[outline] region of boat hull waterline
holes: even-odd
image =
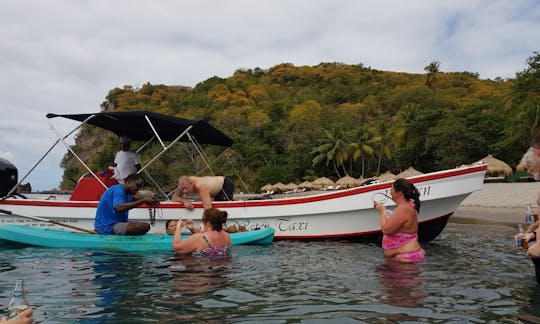
[[[214,202],[212,206],[228,212],[227,225],[243,226],[248,230],[259,228],[275,228],[275,239],[306,239],[351,238],[380,233],[380,227],[378,215],[373,207],[373,200],[384,200],[384,195],[389,196],[392,181],[347,189],[330,191],[319,194],[277,199]],[[440,226],[441,220],[445,223],[467,196],[473,192],[482,189],[484,177],[487,168],[486,164],[480,164],[424,174],[409,178],[419,188],[422,205],[419,217],[421,232],[427,229],[423,240],[428,241],[436,237],[444,226]],[[92,229],[98,201],[67,201],[36,199],[18,199],[10,198],[0,201],[0,208],[25,216],[35,216],[85,228]],[[199,225],[203,210],[201,203],[193,202],[195,210],[188,210],[179,203],[167,201],[160,204],[155,213],[156,217],[155,224],[151,231],[164,231],[167,219],[192,219]],[[21,224],[40,227],[60,227],[53,224],[26,219],[15,215],[0,215],[0,224]],[[147,207],[142,206],[131,210],[129,216],[130,220],[149,221],[149,211]],[[392,209],[394,204],[389,198],[383,203]],[[436,230],[430,229],[431,224],[435,224]]]
[[[127,251],[172,251],[172,242],[173,236],[165,234],[163,235],[149,234],[138,236],[102,235],[96,234],[78,233],[66,230],[62,230],[49,228],[39,228],[30,226],[18,225],[4,225],[0,227],[0,239],[13,242],[36,246],[55,248],[73,248],[96,249],[105,249]],[[271,228],[229,234],[233,245],[268,245],[272,244],[274,232]],[[183,235],[184,240],[187,236]]]

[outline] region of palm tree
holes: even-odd
[[[394,132],[393,130],[387,122],[381,121],[375,125],[374,132],[374,137],[372,138],[372,142],[377,154],[378,161],[376,174],[378,175],[380,171],[381,162],[384,155],[387,159],[391,159],[391,142],[393,138]]]
[[[436,75],[439,71],[440,62],[436,61],[433,61],[423,69],[427,72],[428,72],[425,84],[429,89],[435,90],[435,89],[437,85],[437,80]]]
[[[361,172],[362,177],[364,177],[365,171],[365,156],[370,156],[374,153],[373,147],[369,145],[372,138],[372,134],[367,126],[360,126],[355,128],[351,133],[353,141],[350,145],[351,151],[351,155],[354,162],[359,158],[361,158],[361,163],[362,167]]]
[[[314,166],[326,161],[327,167],[330,161],[333,163],[334,170],[339,178],[342,178],[338,168],[343,166],[347,160],[349,155],[349,146],[343,138],[341,133],[335,130],[331,131],[325,130],[325,136],[322,140],[322,144],[320,146],[313,148],[312,153],[318,154],[312,161]],[[343,168],[345,174],[347,174],[346,170]]]
[[[414,136],[414,131],[413,126],[418,114],[418,106],[412,103],[408,103],[403,106],[396,114],[392,119],[395,132],[399,140],[396,144],[400,147],[414,147],[415,144],[413,140]]]

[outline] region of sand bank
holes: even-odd
[[[515,224],[524,222],[526,206],[530,205],[535,210],[537,206],[536,200],[540,189],[540,182],[523,182],[521,183],[485,183],[482,190],[473,193],[465,199],[450,220],[452,222],[480,223],[484,224],[495,223],[504,223],[515,226]]]

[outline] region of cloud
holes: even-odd
[[[0,3],[0,91],[1,137],[8,140],[0,144],[0,155],[13,163],[25,173],[56,139],[44,117],[46,113],[77,113],[98,111],[110,89],[128,84],[141,85],[145,83],[193,86],[212,76],[228,77],[241,68],[267,68],[286,62],[298,65],[314,65],[324,62],[360,63],[377,69],[424,74],[423,68],[434,60],[441,61],[441,70],[478,72],[482,78],[510,78],[525,67],[526,59],[535,51],[540,34],[540,7],[536,1],[513,1],[493,0],[437,2],[425,0],[413,1],[308,1],[233,0],[229,1],[71,1],[61,0],[45,1],[5,0]],[[48,189],[59,185],[61,171],[58,166],[66,148],[60,147],[53,151],[45,164],[52,169],[46,177],[30,179],[35,189]]]

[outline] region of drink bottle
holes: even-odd
[[[525,221],[528,225],[529,224],[533,223],[533,219],[532,212],[530,205],[528,205],[526,210]]]
[[[520,238],[517,239],[517,244],[519,249],[520,248],[524,250],[527,250],[528,248],[528,243],[525,239],[520,237]],[[520,224],[518,224],[518,229],[519,233],[524,233],[523,226]]]
[[[8,319],[11,319],[17,316],[21,312],[28,308],[29,306],[26,300],[25,295],[23,281],[22,279],[17,279],[16,282],[13,294],[8,304]]]

